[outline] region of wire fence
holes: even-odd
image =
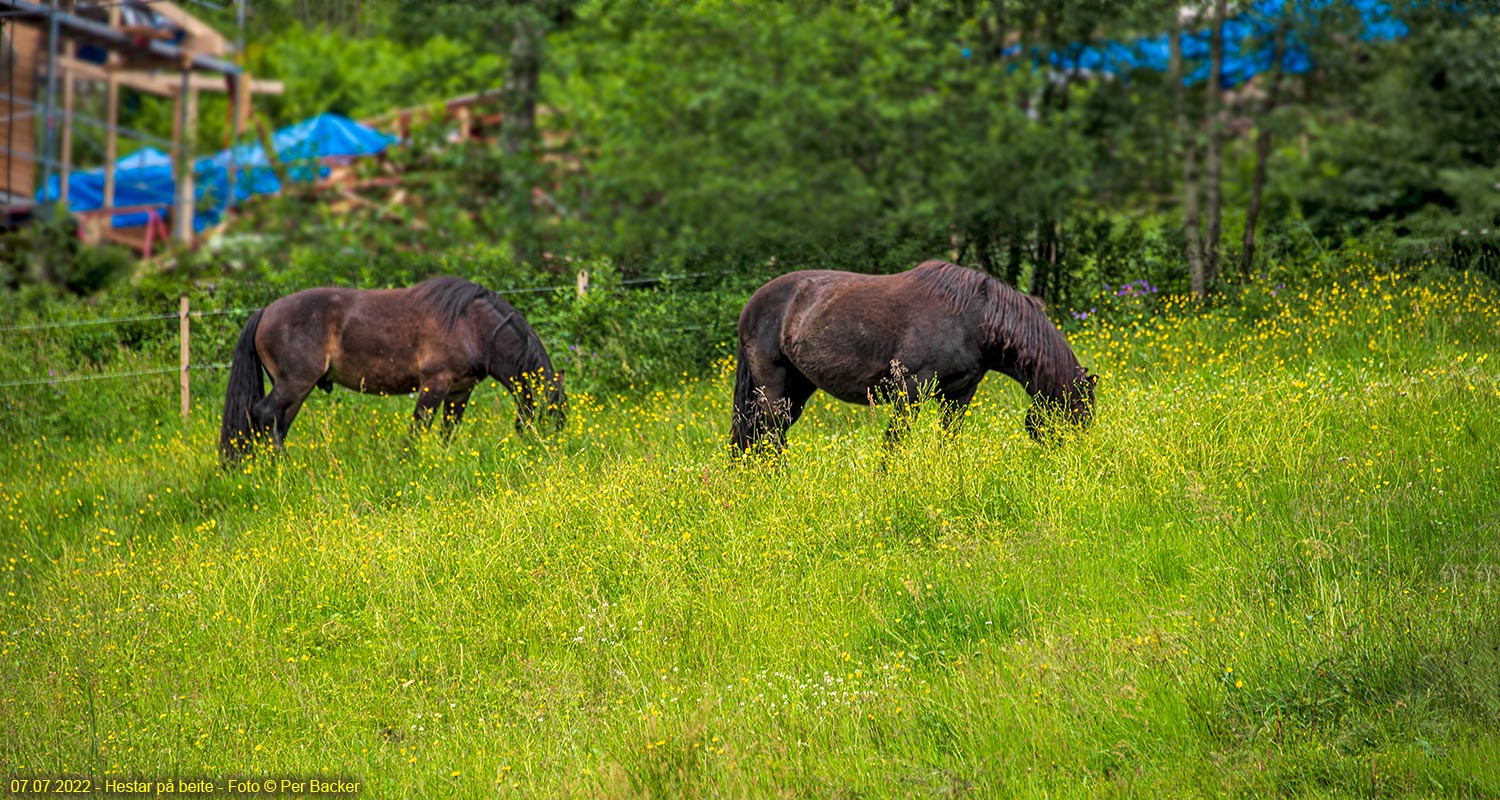
[[[52,329],[129,323],[134,322],[180,319],[181,314],[176,312],[167,313],[81,320],[72,320],[16,325],[0,326],[0,333],[23,332]],[[242,313],[252,313],[257,308],[244,308],[201,311],[189,311],[189,317],[206,317]]]
[[[182,375],[183,407],[187,409],[187,374],[191,371],[214,371],[231,367],[229,363],[194,364],[188,359],[189,319],[254,313],[258,307],[180,311],[175,312],[18,324],[0,325],[0,334],[18,334],[51,330],[173,320],[183,321],[182,363],[176,366],[82,375],[61,375],[0,381],[0,388],[13,388],[129,378],[176,373]],[[631,278],[618,281],[619,286],[647,286],[676,281],[736,274],[734,269]],[[589,289],[587,272],[580,274],[577,283],[506,288],[497,292],[501,296],[575,291],[581,296]],[[726,325],[698,325],[675,328],[673,332],[681,333],[717,330]],[[183,301],[185,309],[189,300],[185,295]]]
[[[111,373],[99,375],[69,375],[41,378],[0,382],[0,388],[7,388],[68,383],[174,373],[181,373],[182,367],[164,367]],[[215,370],[229,367],[228,362],[202,365],[189,365],[189,370]]]

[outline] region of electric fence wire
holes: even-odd
[[[0,333],[11,333],[50,329],[81,327],[158,320],[177,319],[181,316],[180,312],[121,317],[103,318],[0,326]],[[250,313],[259,309],[251,308],[199,311],[190,311],[188,317],[203,317],[245,313]]]
[[[0,382],[0,388],[8,388],[66,383],[83,382],[174,373],[181,373],[182,367],[165,367],[95,375],[68,375],[34,379],[16,380]],[[229,368],[231,363],[214,363],[199,365],[189,365],[189,371],[210,371]]]
[[[180,319],[181,312],[0,326],[0,333],[16,333],[43,330]],[[181,372],[181,366],[92,375],[75,375],[16,380],[0,382],[0,388],[9,388],[114,379]],[[621,280],[619,284],[632,286],[734,274],[735,270],[716,271],[645,277]],[[498,292],[503,295],[564,291],[575,288],[573,285],[557,285],[511,288]],[[188,312],[189,317],[205,317],[252,313],[259,308],[233,308]],[[678,333],[720,330],[731,321],[722,321],[718,324],[688,326],[672,329]],[[208,371],[229,368],[228,362],[189,366],[189,370]]]
[[[0,325],[0,333],[14,333],[48,329],[67,328],[158,320],[175,319],[180,317],[180,312],[158,314],[22,324]],[[732,274],[733,270],[655,276],[621,280],[620,285],[644,285],[696,278]],[[576,289],[575,285],[558,285],[509,288],[496,292],[502,296],[507,295],[555,292]],[[189,316],[198,317],[251,313],[260,309],[256,308],[237,308],[189,312]]]

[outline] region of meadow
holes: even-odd
[[[0,773],[9,776],[340,776],[360,780],[365,796],[637,797],[1500,796],[1500,287],[1478,276],[1437,270],[1397,276],[1370,266],[1293,285],[1254,284],[1217,309],[1168,298],[1153,313],[1092,315],[1068,328],[1075,351],[1101,378],[1096,425],[1056,445],[1036,445],[1023,432],[1024,393],[992,374],[956,436],[922,414],[904,448],[888,453],[881,440],[890,413],[816,397],[781,458],[730,459],[727,448],[732,363],[649,390],[599,398],[575,391],[567,431],[546,440],[514,433],[509,400],[490,383],[452,438],[408,435],[409,399],[315,394],[299,417],[284,454],[221,471],[215,451],[220,394],[202,393],[185,424],[163,379],[161,414],[146,420],[101,407],[109,436],[9,436],[0,468]]]

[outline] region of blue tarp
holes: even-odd
[[[1273,42],[1277,28],[1290,21],[1291,32],[1281,57],[1281,67],[1288,73],[1305,73],[1313,67],[1313,57],[1295,34],[1297,17],[1335,5],[1340,0],[1297,0],[1291,9],[1294,19],[1288,20],[1284,0],[1259,0],[1247,10],[1224,21],[1224,55],[1222,85],[1226,88],[1237,86],[1272,68]],[[1168,72],[1170,57],[1170,33],[1126,42],[1096,42],[1080,43],[1048,53],[1041,58],[1055,69],[1124,75],[1137,70]],[[1389,4],[1375,0],[1342,0],[1342,5],[1356,12],[1364,23],[1361,38],[1367,41],[1386,41],[1405,37],[1409,32],[1407,25],[1395,16]],[[1182,33],[1182,50],[1186,83],[1197,84],[1207,79],[1210,69],[1210,32],[1206,29]],[[1019,45],[1008,52],[1019,54]]]
[[[309,181],[327,171],[316,159],[339,156],[364,156],[380,153],[396,139],[336,114],[322,114],[273,133],[271,147],[293,181]],[[171,206],[175,199],[170,156],[157,149],[147,148],[117,160],[115,206],[146,205]],[[230,150],[194,161],[195,231],[217,223],[227,202]],[[235,172],[235,204],[257,194],[275,193],[282,188],[261,143],[233,147]],[[87,211],[103,207],[103,167],[71,174],[69,180],[69,207],[75,211]],[[59,196],[60,180],[55,174],[36,196],[38,203],[54,202]],[[124,214],[114,216],[113,227],[132,227],[146,224],[146,214]]]

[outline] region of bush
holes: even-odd
[[[84,296],[100,291],[132,273],[136,262],[131,251],[112,245],[86,247],[80,243],[77,221],[58,209],[0,238],[0,280],[9,288],[31,285],[51,286]]]

